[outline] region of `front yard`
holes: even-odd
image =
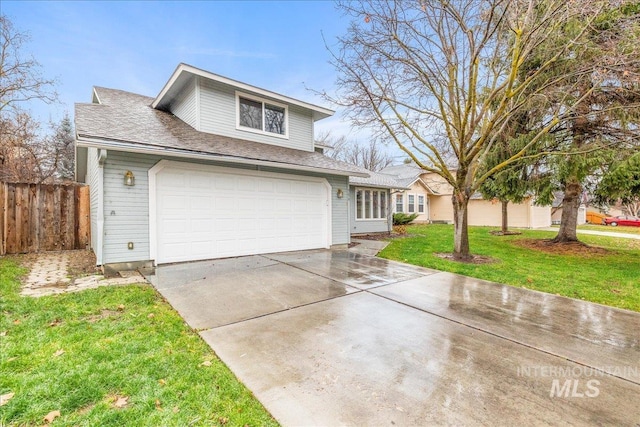
[[[46,424],[76,426],[171,425],[175,426],[206,425],[276,425],[275,421],[252,395],[178,315],[149,285],[106,287],[74,293],[36,298],[19,296],[19,277],[26,272],[13,260],[0,258],[0,308],[2,315],[0,322],[0,393],[3,397],[0,409],[0,425],[41,425]]]
[[[453,229],[451,225],[415,225],[408,227],[408,237],[393,239],[388,247],[380,253],[381,257],[435,269],[452,272],[520,287],[537,290],[636,311],[640,311],[640,240],[583,235],[578,238],[591,247],[585,248],[576,247],[546,248],[540,244],[542,239],[552,238],[555,234],[551,232],[525,230],[522,235],[506,236],[495,236],[489,233],[492,228],[482,227],[470,227],[471,250],[475,254],[491,257],[495,262],[484,264],[465,264],[443,259],[435,254],[451,252],[453,247]],[[542,246],[541,250],[531,248]]]

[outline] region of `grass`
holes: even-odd
[[[0,425],[44,425],[43,417],[52,411],[60,411],[61,415],[53,421],[52,426],[154,426],[277,425],[271,416],[206,345],[150,286],[105,287],[69,294],[37,298],[19,296],[19,278],[25,272],[14,260],[0,258],[0,308],[2,315],[0,322],[0,394],[15,393],[14,397],[0,408]],[[119,397],[127,397],[126,404],[118,409],[116,402]]]
[[[417,265],[507,284],[594,302],[640,312],[640,240],[581,235],[580,240],[590,245],[606,248],[608,252],[604,255],[584,254],[552,254],[519,246],[515,242],[520,239],[547,239],[554,236],[553,232],[532,231],[526,230],[522,235],[510,236],[496,236],[489,234],[490,228],[482,227],[470,227],[470,242],[472,253],[492,257],[497,262],[489,264],[466,264],[442,259],[434,254],[451,252],[453,247],[453,227],[449,225],[415,225],[408,228],[409,237],[395,239],[380,253],[381,257]]]
[[[624,226],[615,226],[617,227],[610,226],[589,224],[579,225],[578,228],[580,230],[587,230],[602,231],[623,233],[632,234],[636,234],[640,235],[640,227]]]

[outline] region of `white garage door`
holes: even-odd
[[[155,238],[157,263],[164,263],[329,247],[329,228],[328,183],[323,179],[205,166],[184,165],[170,163],[155,174],[156,199]]]

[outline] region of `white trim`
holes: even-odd
[[[289,139],[289,118],[288,107],[286,104],[282,104],[275,102],[249,94],[244,93],[239,91],[235,91],[235,98],[236,106],[235,110],[236,114],[236,130],[246,132],[283,139]],[[260,103],[262,104],[262,129],[256,129],[240,125],[240,97]],[[285,133],[281,134],[264,130],[266,123],[265,116],[266,104],[276,106],[284,109]]]
[[[426,213],[426,195],[422,194],[416,194],[416,213],[422,215]],[[423,211],[421,213],[420,211],[420,204],[419,199],[422,197],[423,204],[422,202]]]
[[[312,110],[315,114],[312,116],[317,120],[331,116],[336,112],[332,110],[276,93],[228,78],[182,63],[180,63],[151,105],[153,108],[157,108],[161,101],[178,79],[183,72],[189,73],[198,76],[232,86],[241,90],[252,92],[265,97],[274,99],[288,104],[295,105]]]
[[[127,152],[165,156],[171,156],[188,159],[199,159],[232,163],[237,164],[272,167],[276,168],[319,173],[330,175],[367,177],[370,175],[363,173],[330,169],[270,161],[249,159],[222,155],[199,153],[169,147],[143,146],[143,147],[125,142],[119,142],[83,137],[78,137],[77,142],[77,146],[82,147],[90,147],[108,149],[114,149]]]
[[[332,244],[332,188],[326,178],[312,177],[307,176],[261,171],[232,168],[219,166],[196,164],[184,162],[165,160],[161,160],[148,170],[149,206],[149,246],[150,258],[155,264],[157,256],[157,174],[167,167],[182,169],[190,171],[220,172],[239,175],[285,179],[294,179],[300,181],[318,182],[323,184],[326,189],[326,209],[327,219],[325,239],[326,243],[325,248],[329,249]]]
[[[417,201],[416,193],[407,193],[406,213],[412,214],[417,213],[416,211],[417,205],[416,201]],[[413,210],[410,209],[411,202],[409,201],[410,197],[413,197]]]
[[[97,202],[96,223],[97,229],[96,244],[97,248],[93,248],[96,256],[96,265],[103,265],[104,228],[104,166],[107,156],[107,149],[97,149],[98,163],[98,168],[97,172],[98,176],[98,188],[97,195],[98,199]]]
[[[201,128],[201,101],[200,97],[201,93],[200,84],[200,77],[196,76],[194,80],[195,88],[194,92],[195,100],[195,110],[196,120],[195,125],[196,125],[195,129],[200,132]]]
[[[387,190],[374,187],[356,187],[354,193],[355,198],[354,203],[354,219],[356,222],[361,221],[388,221],[389,207],[388,205],[389,199],[387,196]],[[358,191],[364,191],[362,192],[371,191],[371,217],[366,219],[365,215],[365,207],[364,198],[362,202],[362,218],[358,218],[358,214],[357,199]],[[373,217],[374,206],[373,199],[373,193],[374,191],[379,193],[378,200],[378,217],[376,218]],[[383,194],[387,201],[385,205],[387,211],[383,217],[380,207],[380,201]]]
[[[403,192],[398,192],[400,193],[396,193],[393,201],[393,212],[396,213],[405,213],[405,193]],[[397,204],[396,200],[399,195],[402,199],[402,211],[398,211],[397,208]]]
[[[102,103],[98,94],[95,87],[93,87],[92,102],[90,103],[94,103],[93,100],[94,97],[98,102],[98,104],[102,104]]]

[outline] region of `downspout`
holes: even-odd
[[[107,149],[98,149],[98,188],[99,186],[97,205],[98,203],[97,212],[97,248],[95,248],[96,261],[97,265],[103,265],[103,252],[104,230],[104,167],[107,157]]]

